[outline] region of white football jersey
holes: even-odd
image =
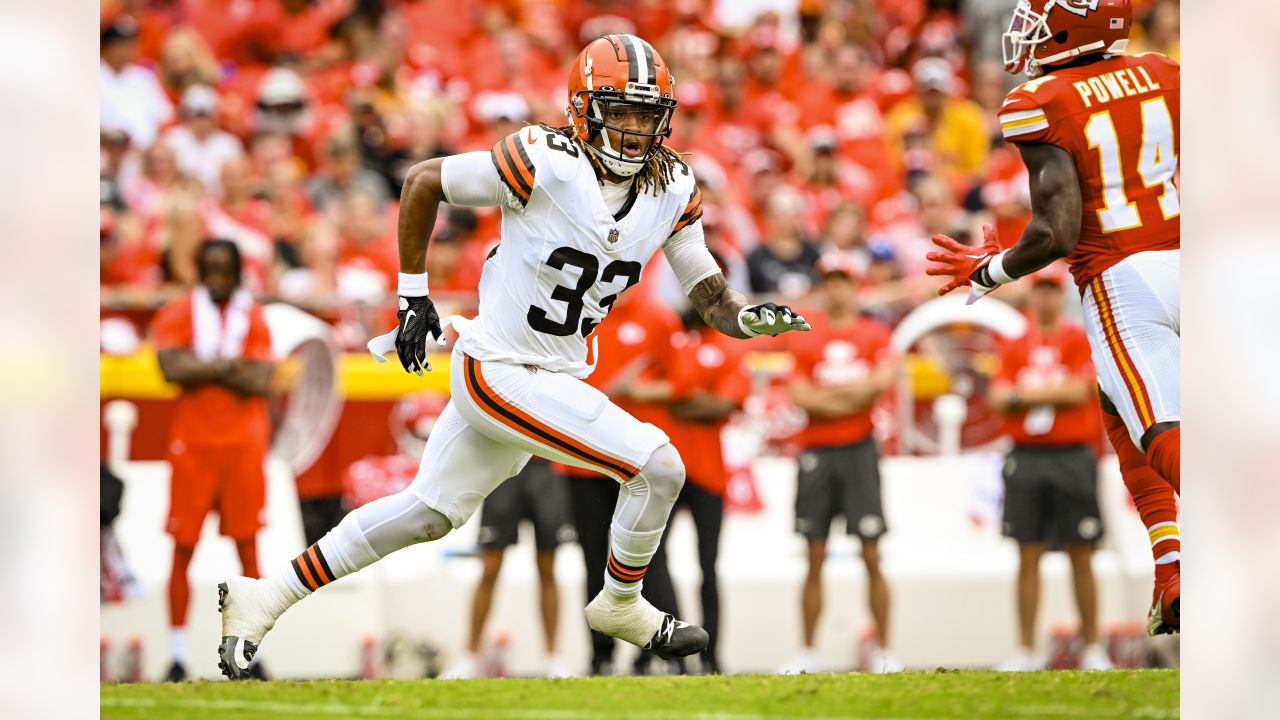
[[[587,337],[607,315],[618,294],[640,281],[644,266],[665,241],[684,228],[694,228],[701,215],[701,197],[690,169],[681,163],[666,191],[632,193],[616,215],[608,209],[595,173],[584,151],[568,138],[544,126],[528,126],[498,142],[490,156],[508,195],[502,209],[500,243],[484,263],[479,289],[479,315],[460,339],[457,347],[478,360],[532,365],[584,379],[590,372]]]

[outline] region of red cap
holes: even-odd
[[[1067,274],[1064,267],[1059,264],[1055,263],[1041,269],[1031,274],[1030,278],[1033,285],[1045,283],[1049,283],[1064,287],[1068,284],[1067,279]]]

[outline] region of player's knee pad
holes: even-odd
[[[432,508],[419,501],[412,518],[412,522],[415,529],[415,541],[424,542],[439,540],[452,531],[452,524],[446,516]]]
[[[650,492],[655,498],[665,502],[674,503],[685,481],[685,468],[678,452],[671,443],[667,443],[654,451],[640,473],[647,483]]]

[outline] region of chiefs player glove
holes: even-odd
[[[933,235],[932,242],[947,252],[929,252],[925,258],[932,263],[926,269],[926,274],[936,276],[950,276],[952,280],[938,290],[938,295],[944,295],[959,287],[969,285],[970,291],[966,304],[971,304],[1000,285],[1015,280],[1003,270],[1003,260],[1007,251],[1002,252],[992,225],[983,225],[984,243],[978,247],[963,245],[945,235]]]
[[[413,372],[420,376],[426,371],[431,371],[431,366],[427,358],[427,342],[428,336],[442,347],[445,343],[439,316],[432,302],[427,295],[427,274],[401,274],[399,285],[398,326],[395,338],[395,349],[406,372]]]
[[[790,330],[808,331],[811,327],[803,317],[787,306],[770,302],[745,308],[740,311],[737,318],[740,329],[749,337],[764,335],[775,336]]]

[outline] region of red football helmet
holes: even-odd
[[[433,393],[425,392],[403,396],[394,406],[389,416],[389,421],[392,434],[398,447],[403,454],[414,457],[420,457],[430,434],[447,403],[447,397]]]
[[[1014,75],[1023,71],[1032,78],[1042,75],[1044,67],[1060,64],[1090,53],[1123,53],[1127,44],[1132,24],[1132,8],[1130,0],[1018,0],[1008,31],[1003,36],[1005,70]],[[1032,9],[1032,2],[1044,5],[1039,13]]]
[[[597,156],[610,171],[625,177],[633,175],[643,167],[670,133],[670,121],[675,108],[674,79],[666,63],[651,45],[637,36],[625,34],[610,34],[592,41],[577,57],[569,77],[569,104],[566,113],[578,136]],[[625,147],[628,136],[653,139],[646,152],[640,155],[630,155]],[[621,134],[623,147],[613,148],[607,133],[602,133],[605,127]],[[603,148],[597,148],[590,142],[599,134],[603,134]]]

